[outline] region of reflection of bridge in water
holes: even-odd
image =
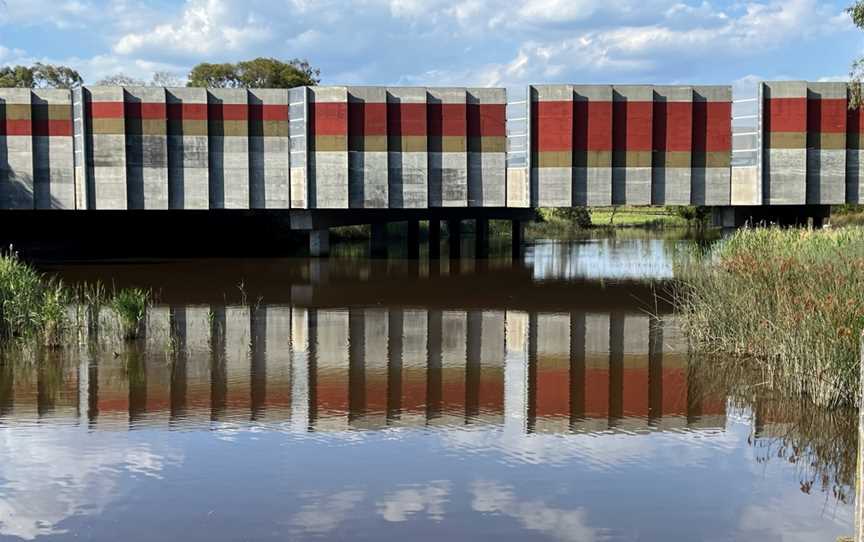
[[[151,311],[144,351],[132,350],[116,359],[110,353],[53,368],[50,362],[32,370],[20,367],[6,370],[0,379],[0,414],[8,420],[84,421],[96,428],[156,426],[175,428],[205,426],[213,422],[261,422],[303,432],[414,426],[499,424],[521,432],[553,432],[724,427],[725,398],[702,394],[687,376],[686,346],[671,316],[653,318],[641,313],[621,311],[556,313],[494,310],[435,310],[404,308],[321,309],[271,305],[252,308],[245,306],[160,306]],[[165,352],[172,337],[180,354],[168,362]]]

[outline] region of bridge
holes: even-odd
[[[220,89],[140,87],[85,87],[72,90],[0,88],[0,221],[7,231],[102,238],[114,231],[146,231],[164,237],[187,231],[241,230],[247,238],[278,230],[309,230],[311,252],[325,255],[329,246],[328,227],[352,224],[373,224],[373,245],[381,246],[386,222],[409,222],[409,244],[416,244],[418,221],[429,220],[431,242],[439,239],[441,219],[458,235],[461,220],[477,220],[479,239],[486,238],[489,218],[512,220],[515,243],[521,241],[521,226],[537,208],[624,205],[698,205],[712,208],[718,225],[735,227],[750,219],[783,222],[825,218],[833,204],[862,203],[861,110],[849,110],[847,83],[765,82],[757,85],[751,131],[736,131],[730,86],[530,85],[522,98],[510,100],[502,88],[458,88],[321,86],[286,89]]]

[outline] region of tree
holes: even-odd
[[[101,86],[145,86],[145,82],[143,81],[121,73],[107,76],[96,82],[96,85]]]
[[[153,74],[151,83],[153,86],[168,87],[177,87],[182,86],[182,82],[175,74],[165,71],[160,71]]]
[[[191,87],[244,88],[290,88],[307,85],[316,85],[319,81],[320,70],[312,68],[308,61],[299,59],[294,59],[288,62],[283,62],[277,59],[260,57],[252,60],[239,62],[234,64],[228,63],[217,64],[203,63],[194,67],[189,75],[187,85]]]
[[[0,87],[35,88],[57,88],[68,89],[82,85],[83,80],[76,70],[65,66],[36,63],[32,66],[0,67]]]
[[[850,73],[850,77],[852,81],[851,90],[851,99],[849,105],[850,108],[858,108],[862,103],[862,79],[864,79],[864,56],[853,62]],[[859,29],[864,29],[864,0],[858,0],[846,10],[851,17],[853,22]]]

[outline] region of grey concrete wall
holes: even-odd
[[[429,207],[466,207],[468,199],[467,118],[465,120],[465,128],[460,135],[430,135],[428,144],[429,184]],[[457,107],[448,111],[447,105],[460,105],[463,116],[467,102],[467,93],[465,88],[430,88],[427,92],[427,106],[433,110],[440,106],[445,115],[459,115]]]
[[[126,87],[124,97],[126,108],[125,124],[127,203],[129,209],[168,209],[169,199],[166,90],[161,87]]]
[[[347,105],[348,99],[346,87],[309,87],[309,104],[310,114],[321,115],[313,112],[317,104],[344,104],[344,112],[339,120],[344,122],[344,134],[314,134],[314,126],[310,127],[310,135],[312,147],[309,154],[309,208],[345,209],[349,207],[349,199],[348,178],[349,166],[347,140]]]
[[[387,92],[384,87],[348,87],[349,122],[348,145],[349,177],[349,208],[387,208],[389,201],[388,156],[386,126],[386,114]]]
[[[535,207],[569,207],[572,203],[573,176],[572,159],[572,151],[556,152],[547,152],[537,151],[532,142],[531,174],[531,204]],[[532,109],[539,107],[538,102],[564,102],[573,100],[573,87],[569,85],[551,85],[549,86],[532,86],[530,90],[530,101]],[[532,126],[532,137],[536,136],[534,130],[543,129],[544,118],[538,117],[536,126]],[[534,117],[539,113],[532,113],[532,124]],[[572,142],[572,128],[569,138]]]
[[[209,89],[208,94],[208,145],[210,173],[209,197],[211,209],[248,209],[250,205],[250,182],[248,116],[248,91],[244,89]]]
[[[167,137],[169,208],[174,209],[209,209],[209,185],[208,99],[206,88],[171,88],[166,90],[166,101],[168,109],[168,133]]]
[[[758,193],[758,184],[753,184],[753,177],[745,175],[737,177],[737,184],[733,187],[731,164],[731,142],[728,150],[717,150],[717,142],[706,141],[708,149],[701,153],[693,152],[691,204],[696,205],[721,206],[730,204],[733,190],[739,198],[746,199],[752,194]],[[718,119],[709,113],[707,109],[732,102],[732,89],[728,86],[693,86],[694,114],[697,108],[703,108],[708,117],[704,121],[709,124],[724,122],[722,126],[706,126],[708,140],[718,137],[720,131],[729,130],[731,139],[731,122],[727,125],[722,119]]]
[[[802,205],[806,203],[807,154],[806,143],[806,115],[807,83],[802,81],[796,82],[769,82],[763,83],[764,110],[765,132],[763,136],[763,168],[764,192],[763,203],[769,205]],[[773,109],[777,114],[781,114],[782,108],[789,108],[792,99],[799,102],[803,110],[802,129],[798,128],[791,130],[771,126],[769,112]],[[776,99],[784,100],[772,106],[770,101]]]
[[[612,205],[612,151],[596,149],[587,144],[586,149],[574,149],[573,188],[573,205],[581,206],[602,205]],[[575,127],[584,131],[584,137],[588,138],[589,134],[608,130],[609,136],[608,146],[611,150],[613,88],[609,85],[578,85],[573,87],[574,108],[586,108],[586,114],[596,104],[609,108],[608,118],[589,114],[586,126]],[[584,157],[579,156],[584,152]]]
[[[251,207],[255,209],[286,209],[290,207],[290,155],[288,89],[249,89],[250,118],[249,125],[250,199]]]
[[[428,140],[426,109],[426,88],[388,88],[386,97],[388,113],[388,188],[389,208],[426,208],[428,204],[429,163],[427,150]],[[410,115],[409,110],[415,110],[419,113],[417,118],[403,118],[406,114]]]
[[[88,87],[84,89],[86,105],[87,133],[87,183],[88,209],[111,210],[126,209],[128,201],[126,176],[127,178],[124,105],[124,90],[120,87]]]
[[[654,141],[654,151],[652,157],[652,205],[690,205],[692,177],[693,104],[694,94],[692,87],[674,86],[654,86],[654,138],[664,138],[665,142]],[[680,143],[679,138],[687,138],[686,148],[675,143]],[[657,118],[658,113],[664,113],[665,108],[666,119]],[[689,113],[683,118],[683,113],[689,108]]]
[[[34,188],[34,201],[36,209],[75,209],[74,165],[72,127],[72,95],[70,90],[50,89],[32,89],[32,102],[34,125],[33,140]]]
[[[483,133],[478,136],[468,132],[468,207],[504,207],[506,203],[506,135],[499,136]],[[488,115],[483,106],[500,106],[502,121],[506,115],[505,110],[507,100],[505,88],[468,88],[467,92],[468,116],[474,116],[479,108],[480,115],[479,124],[482,133],[487,122],[494,122],[498,118],[485,120],[481,117]]]
[[[4,135],[0,135],[0,208],[9,209],[34,209],[34,182],[32,126],[31,89],[21,89],[5,88],[0,90],[0,121],[5,123]]]
[[[808,110],[815,107],[814,115],[808,115],[806,200],[807,204],[826,205],[838,205],[846,203],[846,164],[847,146],[846,141],[847,97],[848,89],[846,83],[807,83]],[[816,127],[808,124],[813,121],[817,122]]]
[[[612,190],[612,204],[650,205],[652,190],[652,154],[650,150],[628,148],[626,144],[622,148],[613,148]],[[651,86],[624,85],[613,87],[613,141],[619,137],[629,139],[629,136],[615,134],[623,126],[628,133],[637,130],[637,124],[642,125],[647,124],[650,138],[651,123],[653,119],[653,113],[646,107],[644,112],[627,114],[628,118],[622,122],[615,118],[621,114],[620,109],[621,104],[640,104],[653,103],[653,90]],[[634,122],[637,118],[640,122]]]

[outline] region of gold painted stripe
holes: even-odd
[[[652,167],[661,168],[691,168],[692,156],[691,152],[674,151],[672,152],[655,152],[653,158]]]
[[[387,135],[376,135],[374,136],[349,136],[349,150],[359,152],[387,152]]]
[[[542,168],[565,167],[572,167],[573,156],[571,151],[549,151],[545,152],[538,152],[533,155],[532,162],[534,167]]]
[[[469,152],[476,152],[499,153],[506,152],[506,138],[499,136],[484,136],[480,137],[469,137],[469,144],[468,148]]]
[[[34,120],[72,120],[72,108],[70,104],[34,104],[32,108],[32,116]]]
[[[806,132],[771,132],[769,135],[769,148],[780,149],[798,149],[806,147]]]
[[[125,134],[125,126],[123,118],[93,118],[91,121],[92,134],[97,135],[121,135]]]
[[[195,120],[173,121],[169,120],[167,124],[167,134],[173,136],[208,136],[208,124],[206,120]]]
[[[343,135],[319,135],[314,137],[313,142],[312,151],[323,152],[347,152],[348,148],[347,141],[347,136]]]
[[[613,151],[613,167],[652,167],[652,151]]]
[[[126,133],[130,135],[144,135],[163,136],[167,134],[167,129],[165,120],[153,119],[146,119],[126,118]]]
[[[31,106],[28,104],[8,104],[0,105],[0,112],[4,115],[7,120],[31,120]]]
[[[848,149],[855,150],[859,150],[864,149],[864,137],[862,137],[863,134],[856,132],[851,132],[847,134],[846,147]]]
[[[727,151],[725,152],[710,152],[706,153],[696,152],[692,153],[692,168],[696,169],[703,168],[727,168],[731,166],[731,153]]]
[[[846,133],[824,133],[813,133],[808,136],[808,147],[827,150],[837,150],[846,149]]]
[[[225,120],[221,121],[215,121],[209,125],[209,129],[210,135],[228,137],[244,137],[248,136],[248,122],[245,120]]]
[[[602,167],[607,168],[612,166],[612,151],[575,151],[573,154],[573,167],[587,167],[591,168],[596,167]]]
[[[387,142],[389,151],[394,152],[427,152],[427,140],[426,136],[390,136]]]
[[[439,137],[430,137],[428,140],[429,152],[467,152],[467,136],[441,136]]]

